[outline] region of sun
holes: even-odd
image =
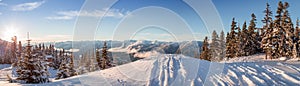
[[[10,26],[12,27],[7,27],[3,33],[2,32],[3,36],[2,36],[4,40],[8,41],[12,41],[12,37],[17,36],[18,38],[18,32],[16,27]]]

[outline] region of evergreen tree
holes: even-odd
[[[264,20],[263,18],[262,22],[265,23],[262,29],[262,33],[261,36],[262,38],[261,43],[261,47],[264,51],[266,54],[265,59],[267,59],[267,56],[271,56],[272,48],[271,50],[272,46],[272,37],[271,33],[273,29],[273,25],[271,25],[272,21],[272,11],[270,10],[270,6],[267,2],[266,10],[264,11],[265,15]]]
[[[107,45],[105,41],[102,49],[102,54],[101,65],[100,69],[106,69],[110,67],[112,67],[111,60],[108,56],[107,47]]]
[[[258,53],[259,48],[260,46],[258,45],[260,45],[258,41],[258,34],[256,26],[256,18],[255,14],[251,14],[251,16],[252,18],[248,27],[248,33],[247,31],[248,36],[247,40],[249,41],[245,43],[247,44],[245,45],[249,48],[246,48],[246,56],[251,55]]]
[[[241,56],[245,56],[246,54],[245,50],[249,49],[248,48],[246,45],[246,43],[249,43],[248,37],[248,33],[246,21],[243,23],[241,34],[240,36],[241,38],[241,43],[240,44],[241,48],[240,46],[241,50],[241,53],[240,51]]]
[[[54,69],[58,69],[60,66],[62,60],[61,59],[59,56],[58,50],[55,50],[54,53],[54,62],[53,60],[54,66],[53,64]]]
[[[299,33],[300,30],[299,25],[299,19],[297,18],[295,30],[294,35],[295,36],[294,41],[295,41],[293,51],[293,57],[295,58],[300,57],[300,51],[299,53],[300,49],[300,39],[299,35],[300,31]]]
[[[96,49],[96,60],[98,64],[99,68],[101,68],[101,62],[100,53],[99,49]]]
[[[211,60],[217,60],[219,57],[220,48],[219,47],[219,38],[217,32],[214,30],[212,34],[212,40],[209,47],[210,47],[212,58]]]
[[[236,49],[237,45],[236,44],[236,34],[238,34],[234,31],[237,29],[236,26],[235,18],[233,18],[231,26],[231,29],[230,33],[227,34],[226,41],[226,57],[231,58],[236,57],[236,52],[237,54]]]
[[[17,62],[16,66],[17,64],[15,72],[18,74],[16,75],[21,75],[22,68],[21,67],[22,59],[21,55],[23,50],[22,49],[22,45],[21,41],[19,41],[18,48],[17,56],[18,60],[17,58]]]
[[[293,47],[294,47],[293,41],[294,37],[293,25],[289,16],[288,10],[286,9],[290,6],[289,5],[286,1],[284,5],[281,1],[278,4],[277,13],[276,17],[275,15],[276,19],[274,22],[274,30],[270,33],[272,36],[272,51],[271,49],[272,55],[270,55],[274,58],[277,58],[283,56],[289,57],[292,56]]]
[[[12,53],[11,57],[12,56],[10,63],[17,63],[17,58],[16,54],[17,56],[16,50],[17,52],[17,37],[15,36],[13,37],[12,38],[12,42],[13,40],[12,46],[11,53],[12,51],[11,55]]]
[[[220,60],[224,59],[226,51],[225,52],[226,47],[225,36],[224,31],[221,31],[220,36],[220,46],[219,46],[221,50],[220,53]]]
[[[243,56],[242,52],[243,53],[244,52],[242,48],[243,41],[242,38],[243,40],[242,36],[242,32],[239,26],[237,28],[238,30],[236,38],[236,52],[235,56],[240,57],[238,56]]]
[[[70,56],[66,55],[63,55],[61,64],[57,73],[57,75],[56,79],[68,78],[69,77],[77,75],[77,74],[74,68],[73,59],[73,54],[69,55]]]
[[[24,60],[20,61],[20,65],[19,65],[21,69],[18,74],[19,74],[17,80],[21,82],[22,83],[44,83],[49,82],[49,78],[48,80],[49,74],[47,68],[47,66],[43,63],[47,63],[43,61],[45,60],[41,60],[41,58],[39,58],[44,56],[37,56],[40,54],[34,54],[33,56],[31,49],[30,40],[26,40],[28,41],[28,45],[26,47],[26,52],[24,58]]]
[[[284,40],[286,44],[284,47],[285,51],[284,49],[285,54],[284,55],[288,57],[292,56],[292,52],[294,44],[294,31],[293,24],[288,11],[287,8],[288,10],[289,5],[286,1],[284,4],[283,15],[283,25],[285,36],[284,34],[285,38]]]
[[[203,40],[202,48],[200,56],[200,59],[202,59],[210,61],[211,57],[210,49],[207,47],[209,47],[208,38],[209,37],[205,37],[204,42]]]
[[[265,16],[262,21],[264,24],[265,22],[265,24],[262,29],[261,37],[263,37],[267,35],[267,30],[270,29],[269,26],[270,22],[272,22],[272,12],[270,8],[270,6],[267,2],[266,7],[265,11],[264,9]]]
[[[281,1],[278,3],[277,12],[276,10],[277,15],[275,17],[276,19],[274,21],[273,31],[270,34],[272,37],[271,45],[272,43],[271,50],[271,59],[273,58],[277,58],[283,56],[284,56],[285,52],[284,54],[284,49],[283,49],[285,44],[284,39],[284,32],[283,32],[284,30],[282,26],[283,26],[282,21],[282,15],[284,6],[283,5]]]
[[[18,48],[17,57],[19,58],[16,60],[20,61],[21,59],[21,54],[23,50],[21,41],[19,41]]]

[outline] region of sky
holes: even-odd
[[[208,16],[199,16],[195,8],[181,0],[121,0],[112,5],[107,8],[100,8],[105,6],[106,2],[100,3],[90,3],[93,1],[98,2],[95,0],[28,0],[0,0],[0,38],[4,40],[10,41],[11,37],[15,35],[17,36],[19,40],[23,41],[27,39],[27,32],[30,32],[30,38],[36,42],[52,42],[76,40],[128,40],[132,39],[141,40],[181,41],[192,40],[202,40],[206,36],[210,36],[211,30],[202,19],[205,18],[212,18]],[[251,13],[256,14],[258,27],[262,26],[261,21],[264,15],[263,12],[268,1],[274,14],[276,10],[278,1],[270,0],[208,0],[212,3],[220,16],[215,18],[220,18],[223,28],[218,28],[219,32],[223,29],[225,32],[229,31],[232,18],[234,17],[241,27],[244,21],[249,22]],[[300,7],[300,0],[281,0],[289,2],[290,6],[289,11],[294,22],[300,15],[300,10],[296,9]],[[203,7],[202,10],[207,8]]]

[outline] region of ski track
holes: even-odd
[[[224,66],[227,68],[224,68],[226,72],[224,75],[220,75],[212,76],[213,79],[216,79],[214,80],[212,80],[214,85],[222,85],[220,86],[229,85],[241,85],[252,86],[257,85],[261,86],[276,85],[300,85],[299,67],[295,67],[295,66],[283,63],[277,63],[278,66],[273,66],[266,64],[261,64],[257,62],[242,62],[240,63],[231,63],[225,64],[228,66]],[[291,70],[299,72],[295,74],[293,74],[287,71],[285,71],[279,68],[280,67],[288,68],[288,70]]]

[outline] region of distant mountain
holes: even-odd
[[[125,42],[122,46],[118,47],[112,48],[108,51],[115,52],[125,52],[129,54],[133,54],[135,58],[136,57],[142,58],[147,57],[150,55],[154,55],[159,53],[162,54],[181,54],[192,57],[199,57],[200,51],[200,47],[202,46],[202,42],[198,41],[193,41],[175,42],[171,42],[153,41],[141,40],[139,41],[127,43],[126,44],[131,44],[126,47],[123,45],[125,45]]]
[[[163,54],[181,54],[187,56],[198,58],[199,58],[201,46],[202,46],[202,42],[200,41],[192,41],[172,42],[159,41],[139,40],[131,40],[117,41],[113,41],[109,40],[111,41],[106,41],[109,49],[109,53],[108,55],[114,59],[116,64],[122,64],[138,60],[138,59],[148,57],[152,55]],[[67,42],[61,42],[55,43],[55,48],[63,49],[67,50],[74,49],[78,49],[79,51],[75,53],[73,53],[75,57],[75,59],[80,59],[79,56],[83,54],[88,54],[86,53],[92,54],[94,54],[90,52],[95,52],[96,48],[101,49],[103,46],[104,41],[73,41],[75,42],[69,41],[65,41]]]

